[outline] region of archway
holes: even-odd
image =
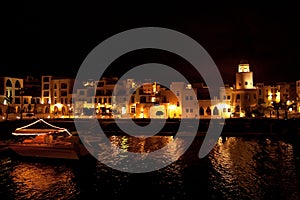
[[[56,106],[54,106],[54,112],[53,110],[54,115],[57,115],[59,110],[58,111],[58,107]]]
[[[219,115],[219,111],[217,107],[215,106],[213,110],[213,115]]]
[[[203,116],[204,115],[204,111],[203,107],[200,107],[199,111],[199,115]]]
[[[207,107],[206,112],[207,115],[211,115],[211,111],[210,107]]]
[[[66,108],[64,107],[62,107],[62,115],[65,115],[66,113]]]
[[[50,113],[50,108],[47,106],[45,109],[45,113]]]

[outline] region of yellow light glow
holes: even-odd
[[[58,103],[53,106],[55,106],[59,109],[61,109],[63,105],[60,103]]]
[[[276,98],[275,100],[278,104],[280,101],[280,92],[276,92]]]

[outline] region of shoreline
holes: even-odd
[[[300,119],[296,118],[284,120],[285,119],[263,118],[230,118],[225,120],[217,119],[200,119],[197,134],[197,136],[204,137],[209,126],[218,123],[224,122],[221,136],[236,136],[240,137],[247,136],[300,136]],[[84,130],[92,130],[94,126],[98,126],[100,125],[104,132],[107,136],[114,135],[127,135],[118,126],[114,119],[97,119],[99,124],[95,124],[95,120],[87,119],[76,119],[76,123],[81,123]],[[11,133],[17,128],[26,125],[35,121],[36,119],[5,121],[0,122],[0,140],[11,138]],[[162,130],[156,135],[169,136],[174,136],[176,133],[181,122],[184,121],[187,128],[190,120],[193,125],[196,119],[186,119],[182,120],[178,119],[166,119],[166,123],[164,124]],[[74,122],[74,119],[44,119],[54,125],[66,128],[72,132],[78,132]],[[151,119],[132,119],[135,123],[141,126],[145,126],[150,123]],[[117,119],[126,125],[129,119]],[[164,123],[164,120],[157,120],[158,123]]]

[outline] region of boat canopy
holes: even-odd
[[[16,128],[14,132],[11,134],[16,135],[39,135],[52,134],[65,132],[69,134],[71,136],[72,134],[65,128],[55,126],[49,123],[42,119],[39,119],[34,122],[29,124],[22,127]]]

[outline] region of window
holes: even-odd
[[[135,107],[131,107],[131,113],[135,113]]]
[[[140,99],[140,103],[146,103],[146,97],[145,96],[141,96]]]
[[[236,101],[239,101],[240,99],[240,94],[237,94],[236,99]]]
[[[103,87],[104,86],[104,82],[98,82],[97,85],[97,87]]]
[[[199,115],[204,115],[204,111],[203,107],[200,107],[199,111]]]
[[[61,89],[67,89],[67,84],[65,83],[61,83]]]
[[[100,96],[104,95],[104,90],[96,90],[96,96]]]
[[[79,95],[82,96],[86,93],[82,90],[80,92],[79,90]]]
[[[211,115],[211,111],[210,107],[207,107],[206,111],[207,115]]]
[[[223,108],[223,112],[226,112],[226,108]]]
[[[188,107],[187,109],[186,107],[186,113],[190,112],[189,111]]]
[[[193,108],[190,108],[190,113],[193,113]]]
[[[6,87],[12,87],[12,82],[9,80],[7,80],[6,83]]]
[[[178,90],[176,93],[177,96],[180,96],[180,92]]]
[[[61,96],[66,97],[67,96],[67,92],[65,91],[61,91]]]
[[[223,97],[224,101],[226,98],[225,94]]]
[[[230,100],[231,99],[229,94],[227,97],[227,100]]]
[[[20,98],[16,97],[18,98],[15,98],[15,102],[16,104],[20,104],[21,100],[20,102]]]
[[[190,96],[190,100],[193,100],[193,96]]]
[[[187,96],[186,95],[185,100],[188,100],[190,98]]]
[[[15,88],[20,88],[21,86],[20,82],[19,81],[18,79],[15,84]]]
[[[43,77],[43,82],[49,82],[49,77]]]
[[[246,80],[245,85],[248,85],[248,82]]]
[[[43,89],[49,89],[49,84],[44,84],[43,87]]]
[[[49,96],[49,92],[48,91],[44,91],[43,96]]]
[[[218,111],[217,107],[214,107],[213,111],[213,115],[218,115],[219,113],[219,109]]]

